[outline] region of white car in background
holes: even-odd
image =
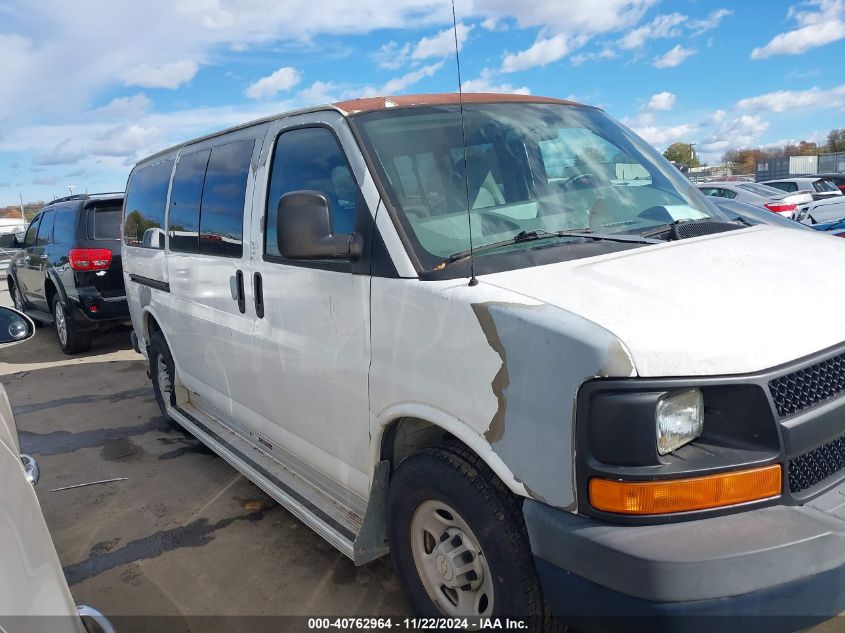
[[[32,456],[21,454],[16,424],[5,389],[0,384],[0,479],[3,489],[0,498],[0,631],[7,633],[27,633],[35,631],[78,633],[114,633],[113,627],[103,615],[90,607],[76,606],[71,595],[51,537],[34,490],[39,478],[39,468]],[[35,325],[28,317],[10,308],[0,306],[0,347],[24,342],[35,334]]]
[[[773,187],[788,193],[805,192],[809,192],[814,200],[821,200],[831,198],[839,198],[843,197],[843,193],[832,180],[826,178],[815,176],[809,177],[796,177],[764,181],[760,183]]]
[[[707,196],[735,200],[763,208],[788,218],[792,218],[801,208],[813,202],[813,198],[809,193],[801,192],[789,194],[770,186],[752,182],[726,181],[714,181],[705,183],[700,183],[696,186]]]

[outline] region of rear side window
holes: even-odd
[[[164,230],[167,194],[170,177],[174,161],[171,159],[138,169],[134,172],[128,184],[125,205],[124,239],[126,244],[131,246],[164,249]]]
[[[171,251],[193,253],[199,252],[199,234],[200,210],[204,181],[210,150],[206,150],[181,156],[176,167],[171,193],[171,205],[168,223],[169,245]]]
[[[104,206],[91,207],[88,211],[88,235],[90,239],[99,240],[107,240],[120,239],[120,229],[121,207],[113,205],[108,206]]]
[[[199,253],[228,257],[242,257],[244,205],[249,169],[254,147],[254,140],[245,140],[214,147],[208,160],[200,210],[199,243]]]
[[[45,212],[39,227],[36,242],[36,246],[43,246],[49,244],[51,241],[55,215],[55,211],[51,210]]]
[[[55,217],[53,233],[53,243],[60,244],[72,242],[74,238],[74,226],[75,214],[72,209],[65,208],[57,210]]]
[[[32,220],[25,234],[23,246],[26,247],[34,246],[36,237],[39,224],[42,216],[40,215]]]
[[[351,233],[355,223],[358,188],[350,171],[345,155],[332,132],[328,128],[316,127],[298,129],[283,133],[279,136],[274,152],[267,204],[265,253],[270,256],[280,256],[277,244],[276,212],[280,198],[287,193],[299,190],[315,190],[325,194],[330,202],[332,230],[335,234]]]
[[[814,182],[813,185],[816,191],[820,193],[829,192],[833,192],[837,191],[837,188],[832,181],[825,179],[821,179]]]

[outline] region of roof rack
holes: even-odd
[[[121,191],[116,191],[114,192],[105,192],[90,194],[86,193],[82,194],[78,194],[57,198],[49,202],[48,206],[53,204],[78,200],[85,200],[95,198],[110,196],[124,195],[125,192]]]

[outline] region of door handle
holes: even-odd
[[[253,284],[255,308],[256,314],[258,318],[264,318],[263,283],[261,273],[255,271],[253,279]]]
[[[42,261],[46,261],[48,259],[48,255],[46,254],[42,254],[40,257],[40,258]]]
[[[243,272],[239,269],[236,273],[236,287],[237,299],[238,308],[241,314],[244,314],[246,309]]]

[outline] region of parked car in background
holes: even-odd
[[[715,181],[714,182],[700,183],[696,185],[705,195],[713,197],[741,201],[762,208],[789,218],[793,216],[801,205],[812,202],[812,196],[808,193],[799,193],[789,194],[769,186],[751,182]]]
[[[766,224],[787,228],[805,230],[813,230],[824,233],[828,233],[837,237],[845,237],[845,217],[836,221],[808,225],[752,205],[734,200],[715,198],[713,201],[720,210],[731,219],[737,220],[751,225]]]
[[[526,630],[540,631],[547,608],[578,623],[578,615],[691,615],[795,613],[825,618],[845,609],[845,521],[841,520],[845,464],[838,451],[845,439],[845,386],[835,372],[845,356],[845,299],[832,291],[828,272],[845,267],[843,244],[810,233],[734,223],[645,141],[597,108],[531,95],[440,94],[365,98],[285,113],[186,142],[139,161],[127,182],[123,255],[135,347],[147,357],[153,392],[161,409],[359,565],[390,553],[408,603],[417,616],[456,618],[450,629],[488,617],[525,617]],[[772,629],[767,618],[745,618],[742,631]],[[162,242],[143,239],[150,228],[161,228]],[[782,327],[813,315],[813,327]]]
[[[16,239],[16,235],[24,231],[27,224],[22,217],[0,217],[0,271],[7,269],[12,257],[18,249],[15,244]]]
[[[39,465],[32,456],[21,453],[16,424],[4,386],[0,384],[0,498],[0,631],[7,633],[46,631],[53,633],[112,633],[113,628],[104,616],[90,607],[75,606],[37,497],[33,489],[40,477]],[[0,347],[18,344],[32,337],[35,329],[33,321],[24,314],[6,307],[0,307]]]
[[[41,323],[54,325],[60,347],[67,355],[87,351],[95,333],[130,321],[124,288],[120,251],[122,193],[92,195],[84,194],[58,199],[41,210],[28,226],[18,252],[13,256],[7,272],[7,283],[16,308]]]
[[[824,178],[834,183],[837,188],[845,194],[845,173],[820,173],[815,175],[818,177]]]
[[[838,197],[844,195],[832,180],[821,177],[813,176],[811,177],[793,177],[781,179],[765,181],[761,183],[788,193],[806,192],[810,193],[814,200],[820,200],[832,197]]]

